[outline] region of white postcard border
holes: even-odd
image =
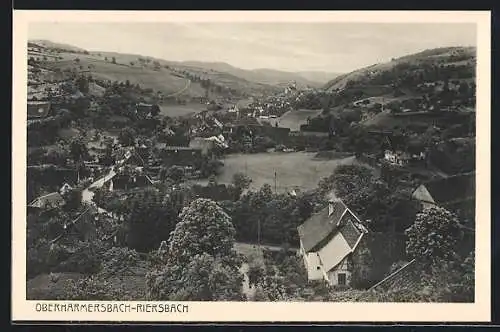
[[[15,11],[13,17],[13,111],[12,168],[13,172],[12,201],[13,207],[12,230],[12,319],[38,321],[138,321],[161,322],[214,322],[218,321],[237,322],[241,321],[276,322],[346,322],[353,321],[360,322],[381,321],[472,322],[489,321],[491,313],[490,302],[491,257],[490,236],[490,97],[491,91],[490,56],[490,11],[455,11],[451,12],[431,11],[344,11],[340,12],[328,11],[263,11],[177,11],[173,12],[109,11]],[[282,22],[339,22],[432,23],[477,23],[477,131],[476,158],[477,162],[476,185],[476,217],[476,302],[472,304],[362,303],[309,303],[217,302],[179,302],[188,305],[188,312],[151,313],[143,312],[112,313],[96,312],[45,312],[41,306],[52,304],[67,305],[77,303],[68,301],[26,301],[26,209],[25,203],[26,185],[26,130],[27,30],[29,22],[37,21],[86,22]],[[145,302],[102,302],[102,304],[145,305]],[[157,305],[161,302],[146,302]]]

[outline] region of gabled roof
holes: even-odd
[[[442,179],[431,181],[423,184],[427,189],[436,204],[441,205],[463,201],[475,196],[475,172],[471,173],[461,174]]]
[[[30,207],[43,208],[48,205],[56,205],[61,204],[65,201],[64,200],[60,193],[56,192],[54,192],[49,194],[41,196],[32,201],[28,206]]]
[[[329,242],[318,251],[319,258],[322,263],[323,267],[327,272],[334,268],[339,264],[351,253],[356,249],[362,238],[367,231],[357,222],[357,218],[348,208],[342,217],[342,222],[337,232]]]
[[[347,208],[341,200],[331,201],[328,207],[325,208],[318,213],[314,214],[307,220],[303,224],[298,227],[298,232],[301,239],[304,250],[307,252],[312,249],[324,239],[333,232],[337,230],[338,224],[342,216],[347,210]],[[330,206],[332,210],[330,215]]]

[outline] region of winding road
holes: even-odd
[[[189,79],[187,79],[187,82],[185,86],[180,90],[172,94],[163,97],[166,98],[173,97],[177,96],[181,94],[188,89],[191,85],[191,80]]]

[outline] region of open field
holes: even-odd
[[[299,109],[299,110],[288,111],[280,117],[276,119],[268,119],[272,126],[275,126],[275,123],[278,122],[278,127],[289,128],[293,131],[300,131],[300,125],[307,123],[307,117],[313,118],[320,114],[322,110]]]
[[[224,159],[224,166],[222,172],[217,179],[220,183],[230,183],[234,174],[238,172],[246,173],[253,180],[250,189],[260,189],[265,183],[270,184],[274,190],[274,173],[276,170],[277,192],[286,192],[296,188],[307,190],[315,188],[321,178],[325,177],[330,175],[338,165],[345,164],[349,164],[354,162],[354,157],[339,159],[326,160],[314,159],[315,153],[298,152],[292,153],[277,153],[240,154],[230,155]]]
[[[161,114],[172,117],[186,116],[201,112],[201,111],[206,110],[206,105],[198,103],[190,103],[185,105],[169,104],[160,104]]]

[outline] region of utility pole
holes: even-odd
[[[260,216],[258,219],[257,229],[258,228],[257,232],[258,232],[258,244],[259,250],[261,245],[260,236],[261,231],[260,220]]]
[[[275,169],[274,174],[274,180],[275,194],[277,194],[277,173]]]

